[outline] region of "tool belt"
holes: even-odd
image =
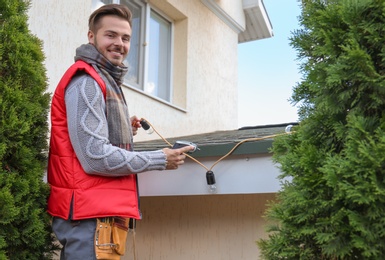
[[[106,218],[97,218],[97,223],[94,242],[95,246],[96,259],[111,260],[120,260],[120,256],[124,255],[126,248],[126,242],[128,230],[130,227],[134,228],[134,219],[118,217],[108,217]]]

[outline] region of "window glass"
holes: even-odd
[[[170,93],[169,89],[170,83],[170,55],[171,35],[171,26],[169,22],[156,13],[152,11],[150,21],[149,55],[148,74],[148,80],[145,89],[145,91],[149,93],[165,100],[170,101]]]

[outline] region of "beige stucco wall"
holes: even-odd
[[[124,90],[129,104],[130,114],[148,119],[162,135],[168,137],[179,136],[223,130],[235,129],[237,125],[237,33],[230,28],[198,0],[157,0],[149,2],[155,5],[175,22],[174,48],[174,64],[173,87],[177,94],[174,98],[176,106],[166,104],[125,86]],[[87,20],[91,11],[91,0],[86,1],[70,0],[64,1],[32,0],[29,14],[30,18],[29,22],[31,31],[43,40],[46,57],[46,66],[49,79],[49,92],[53,92],[63,73],[73,61],[75,49],[80,45],[87,42]],[[241,5],[240,1],[227,0],[226,8],[239,10]],[[135,140],[158,139],[156,135],[149,136],[143,133],[137,136]]]
[[[37,0],[32,0],[29,12],[29,27],[33,34],[37,35],[43,42],[44,52],[46,57],[45,64],[47,70],[47,74],[49,82],[49,92],[53,92],[56,86],[64,72],[73,62],[74,58],[75,50],[79,45],[87,41],[87,18],[89,14],[92,2],[88,1],[69,0],[63,1]]]
[[[136,247],[137,259],[176,260],[226,260],[259,259],[259,249],[255,242],[262,238],[266,238],[265,227],[266,223],[262,216],[266,209],[266,202],[275,199],[274,194],[251,194],[247,195],[219,195],[197,196],[149,197],[141,198],[141,206],[143,214],[143,219],[137,223],[136,240]],[[134,259],[132,250],[125,255],[122,260]],[[128,246],[132,248],[132,237],[129,237]]]

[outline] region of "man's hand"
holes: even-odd
[[[137,134],[138,128],[141,128],[140,119],[137,118],[137,116],[133,116],[130,118],[132,129],[133,135],[135,136]]]
[[[180,165],[184,164],[184,161],[186,157],[187,156],[183,153],[186,153],[195,149],[195,147],[191,146],[186,146],[178,149],[174,149],[164,148],[162,151],[166,154],[166,158],[167,162],[166,165],[166,169],[169,170],[177,169]]]

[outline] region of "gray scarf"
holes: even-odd
[[[112,144],[131,151],[133,141],[132,138],[132,132],[128,110],[127,106],[121,87],[120,87],[123,82],[124,76],[127,72],[127,67],[122,64],[121,66],[115,66],[101,54],[97,50],[92,44],[85,44],[77,48],[76,51],[75,61],[82,60],[94,67],[94,68],[102,78],[106,84],[106,109],[108,125],[109,139]]]

